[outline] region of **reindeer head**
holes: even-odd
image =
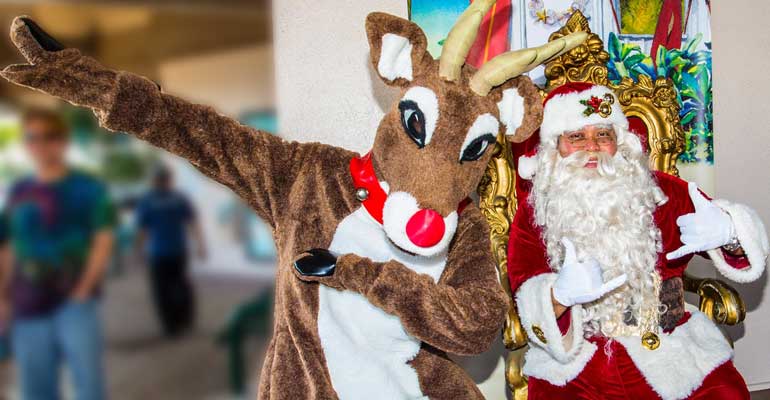
[[[447,249],[457,227],[458,207],[475,189],[483,174],[491,156],[498,134],[504,133],[515,142],[522,142],[537,129],[542,121],[542,103],[538,90],[528,77],[521,74],[581,43],[584,38],[571,36],[535,49],[527,49],[498,56],[478,70],[464,63],[482,19],[495,0],[476,0],[462,15],[445,41],[440,60],[434,60],[427,51],[426,36],[415,23],[387,14],[373,13],[368,16],[366,26],[374,68],[386,84],[402,88],[402,97],[383,118],[378,128],[371,155],[377,178],[386,183],[388,194],[384,205],[382,219],[384,230],[391,241],[403,250],[422,256],[433,256]]]

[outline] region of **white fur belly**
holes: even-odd
[[[367,299],[358,293],[338,290],[320,285],[319,290],[319,307],[318,324],[319,334],[334,389],[342,400],[353,399],[421,399],[426,398],[421,391],[416,371],[407,363],[417,355],[420,347],[420,341],[412,337],[404,330],[399,318],[386,313],[369,303]],[[380,262],[395,260],[418,272],[427,274],[437,281],[443,271],[446,259],[445,255],[429,259],[414,257],[400,251],[388,241],[381,227],[362,207],[344,219],[338,227],[329,250],[337,254],[353,253]]]

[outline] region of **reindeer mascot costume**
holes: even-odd
[[[489,247],[487,227],[477,207],[466,201],[483,175],[498,134],[502,132],[521,142],[541,124],[542,106],[536,86],[521,73],[580,44],[585,36],[571,36],[544,46],[501,55],[477,71],[464,63],[483,16],[495,0],[477,0],[465,11],[447,40],[439,63],[426,52],[426,38],[419,27],[406,20],[382,13],[369,14],[366,23],[373,66],[386,83],[403,89],[403,96],[381,120],[371,152],[363,156],[343,149],[315,143],[286,142],[270,134],[244,126],[211,110],[163,93],[154,82],[130,73],[111,70],[74,49],[66,49],[27,17],[19,17],[12,23],[11,39],[30,64],[8,66],[1,74],[8,80],[92,109],[104,128],[127,132],[189,160],[198,169],[244,198],[273,229],[278,251],[274,333],[261,374],[260,399],[470,399],[483,398],[473,382],[445,353],[472,354],[485,350],[500,330],[509,301],[500,287]]]

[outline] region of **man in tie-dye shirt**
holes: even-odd
[[[12,315],[11,330],[12,349],[18,368],[22,399],[59,399],[59,365],[64,362],[71,372],[77,399],[95,400],[105,398],[102,364],[102,340],[98,309],[100,285],[111,251],[116,214],[104,185],[93,177],[69,168],[65,156],[68,143],[68,130],[58,115],[51,111],[36,108],[24,114],[22,121],[24,146],[35,165],[35,173],[14,183],[8,193],[0,222],[0,243],[11,255],[0,263],[0,317]]]

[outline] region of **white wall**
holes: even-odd
[[[369,67],[368,50],[363,21],[369,11],[385,11],[406,17],[406,0],[304,1],[274,2],[275,44],[279,125],[284,135],[294,139],[321,141],[363,151],[370,145],[378,121],[393,95],[392,91],[384,89]],[[714,39],[716,196],[746,203],[757,209],[764,220],[770,223],[770,162],[770,102],[766,98],[770,90],[770,79],[765,72],[770,52],[770,32],[766,24],[770,19],[770,2],[734,0],[713,2],[712,34]],[[759,284],[736,285],[746,300],[749,311],[746,322],[740,327],[730,329],[730,333],[736,340],[736,363],[752,389],[770,388],[770,308],[766,275]]]
[[[277,105],[280,132],[283,137],[305,141],[317,141],[336,145],[359,151],[367,151],[371,145],[380,119],[395,98],[395,91],[383,85],[370,66],[368,43],[365,31],[365,19],[367,14],[376,10],[407,17],[407,0],[294,0],[273,2]]]
[[[712,30],[714,61],[715,184],[717,196],[745,203],[756,209],[766,224],[770,224],[770,102],[767,97],[770,92],[770,80],[767,69],[770,59],[770,31],[767,26],[770,16],[770,2],[750,0],[732,0],[728,1],[713,1]],[[730,330],[731,335],[738,339],[735,345],[737,366],[753,390],[770,388],[770,293],[766,274],[758,283],[747,285],[735,285],[746,301],[749,312],[743,326]]]

